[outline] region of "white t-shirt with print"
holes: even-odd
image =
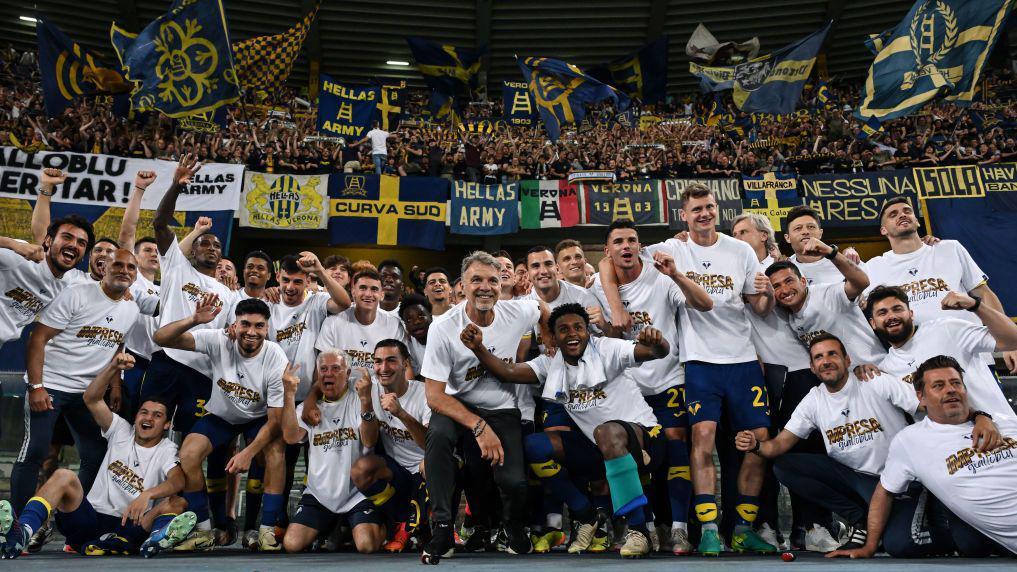
[[[326,292],[307,295],[302,302],[295,306],[289,306],[282,302],[268,304],[271,312],[269,323],[270,330],[268,339],[277,343],[283,350],[290,364],[299,365],[297,373],[301,381],[295,396],[297,402],[303,401],[310,389],[316,366],[315,344],[322,325],[328,316],[328,303],[331,298]]]
[[[652,327],[659,330],[670,345],[670,353],[663,358],[636,365],[624,373],[633,379],[643,395],[656,395],[674,386],[684,384],[684,370],[681,366],[682,345],[677,318],[678,312],[685,309],[686,301],[683,293],[671,278],[657,271],[650,262],[643,260],[640,275],[631,283],[620,285],[619,292],[623,304],[633,320],[633,327],[623,335],[624,339],[635,340],[644,327]],[[600,302],[607,320],[611,319],[611,310],[598,275],[591,289]]]
[[[303,404],[296,407],[297,422],[307,433],[305,440],[309,445],[306,493],[311,495],[326,508],[335,513],[345,513],[366,499],[351,482],[350,475],[352,465],[365,453],[360,437],[361,411],[361,402],[355,391],[348,387],[336,401],[319,400],[318,405],[322,419],[317,426],[309,426],[302,420]]]
[[[110,362],[120,347],[124,345],[127,333],[134,325],[139,314],[137,305],[130,300],[111,300],[102,290],[98,283],[80,283],[65,288],[42,313],[39,317],[40,324],[62,330],[46,344],[42,376],[43,385],[47,388],[73,393],[82,393],[94,379]]]
[[[789,256],[789,261],[796,265],[809,286],[814,286],[826,284],[843,284],[845,280],[844,276],[831,260],[824,257],[814,262],[805,263],[798,260],[796,255]],[[864,268],[864,264],[859,266]]]
[[[315,346],[318,351],[324,351],[333,347],[346,352],[351,368],[363,367],[373,372],[373,357],[376,344],[385,339],[395,339],[406,343],[406,334],[401,320],[394,314],[377,310],[374,321],[368,325],[364,325],[356,318],[354,306],[326,318],[322,324]]]
[[[372,403],[374,412],[380,424],[380,436],[386,453],[412,474],[418,474],[420,464],[424,458],[424,450],[414,440],[402,421],[382,408],[381,399],[384,389],[379,381],[374,381],[372,389]],[[431,412],[426,400],[424,383],[409,379],[407,391],[398,400],[401,408],[426,427],[430,424]]]
[[[232,424],[239,424],[265,417],[268,407],[283,407],[283,387],[282,376],[288,362],[284,351],[275,342],[265,341],[260,351],[254,357],[245,357],[240,354],[237,343],[220,330],[200,330],[191,333],[195,343],[195,350],[208,356],[212,363],[213,376],[211,397],[206,405],[207,411]]]
[[[986,453],[974,452],[971,437],[973,422],[952,425],[936,423],[928,417],[900,432],[890,445],[889,457],[880,479],[882,486],[891,493],[903,493],[911,481],[918,481],[953,513],[982,533],[1017,554],[1017,496],[1014,491],[1017,480],[1017,417],[998,415],[993,420],[1004,439],[1003,446]]]
[[[867,382],[860,382],[853,373],[849,373],[847,381],[840,391],[832,394],[825,384],[814,387],[798,405],[784,428],[801,439],[806,439],[814,429],[819,431],[829,456],[841,464],[860,472],[877,475],[882,471],[890,444],[894,436],[908,424],[904,414],[913,415],[918,407],[918,400],[913,387],[896,376],[882,374]]]
[[[808,353],[800,344],[790,327],[786,313],[775,310],[764,316],[757,315],[749,305],[744,305],[743,310],[752,327],[752,343],[757,354],[764,364],[785,366],[789,372],[797,371],[809,368]],[[760,272],[764,271],[773,261],[772,257],[768,257],[760,262]]]
[[[964,370],[963,375],[969,402],[972,408],[994,414],[1013,415],[1013,409],[1006,398],[997,379],[981,357],[985,354],[994,351],[996,344],[987,327],[973,324],[965,320],[953,318],[944,318],[929,321],[918,326],[913,336],[899,348],[891,347],[886,357],[876,365],[882,370],[902,377],[910,383],[913,375],[921,363],[940,354],[955,358]],[[971,313],[964,311],[953,311],[958,315]]]
[[[206,294],[213,293],[219,295],[219,301],[223,308],[213,321],[190,329],[191,333],[202,330],[222,330],[228,322],[226,310],[232,306],[236,294],[213,278],[197,271],[181,250],[175,236],[165,255],[159,254],[161,273],[159,325],[164,326],[172,322],[192,316],[197,305]],[[198,353],[166,348],[165,352],[168,357],[199,372],[207,377],[212,378],[212,367],[208,357]]]
[[[759,269],[759,262],[751,246],[744,242],[723,234],[718,234],[716,243],[708,247],[701,246],[690,240],[685,242],[673,239],[646,248],[647,252],[663,251],[674,258],[677,269],[706,290],[714,304],[713,310],[704,312],[695,310],[684,304],[680,310],[681,330],[681,362],[698,361],[717,364],[743,363],[756,360],[756,356],[751,340],[751,327],[744,312],[745,302],[742,296],[756,294],[754,279]]]
[[[987,277],[959,242],[952,240],[943,240],[933,246],[923,245],[915,251],[907,254],[896,254],[891,250],[868,261],[866,268],[870,281],[870,287],[866,290],[865,295],[877,286],[901,286],[908,295],[910,308],[914,313],[914,320],[917,325],[933,319],[949,317],[962,319],[977,324],[982,323],[974,313],[943,310],[941,304],[943,298],[951,291],[966,293],[987,282]]]
[[[170,439],[164,438],[155,446],[143,447],[135,442],[135,427],[117,415],[113,415],[111,425],[101,436],[108,441],[107,450],[96,478],[87,496],[88,501],[97,512],[106,515],[120,517],[126,509],[143,491],[156,487],[165,482],[170,471],[179,465],[177,445]]]
[[[615,420],[627,421],[649,428],[658,425],[652,409],[643,398],[639,388],[631,377],[623,374],[627,369],[639,366],[634,354],[635,342],[610,338],[591,338],[585,351],[595,351],[599,353],[604,366],[606,381],[597,387],[576,389],[569,392],[568,402],[561,404],[586,437],[592,441],[594,431],[598,425]],[[552,358],[542,354],[525,364],[534,371],[541,385],[546,382]],[[579,368],[566,363],[564,373],[568,378],[566,387],[576,387],[575,379]]]
[[[829,333],[838,337],[845,345],[848,353],[855,365],[879,363],[886,356],[886,351],[866,320],[860,308],[846,296],[844,283],[834,283],[808,287],[805,303],[799,311],[789,316],[789,322],[793,331],[801,343],[807,348],[811,339],[823,333]]]
[[[0,248],[0,345],[19,338],[24,327],[33,321],[38,314],[43,311],[64,288],[75,282],[70,273],[65,273],[64,278],[56,278],[46,262],[33,262],[8,249]]]
[[[452,308],[431,324],[421,373],[425,378],[446,383],[445,392],[472,406],[491,410],[517,408],[515,384],[503,383],[484,368],[474,354],[460,341],[460,334],[471,321],[466,312],[466,303]],[[538,324],[541,314],[539,303],[531,300],[508,300],[497,302],[494,307],[494,318],[491,324],[480,328],[485,346],[499,359],[514,362],[522,336]]]
[[[132,352],[146,359],[151,359],[152,354],[161,348],[152,341],[152,336],[158,327],[159,318],[148,313],[142,311],[134,325],[127,334],[126,347]],[[153,299],[158,302],[160,286],[149,280],[139,273],[130,290],[135,300],[142,300]]]

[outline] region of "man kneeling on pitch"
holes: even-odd
[[[111,411],[103,399],[111,380],[134,366],[134,357],[120,352],[86,389],[82,399],[108,442],[107,452],[91,490],[85,493],[76,474],[67,469],[57,469],[28,502],[17,518],[9,501],[0,501],[0,557],[10,559],[21,555],[33,533],[55,512],[56,525],[71,547],[86,555],[126,554],[138,551],[149,557],[180,542],[191,532],[197,520],[193,512],[184,512],[187,503],[177,495],[184,487],[185,478],[177,457],[177,445],[163,437],[170,424],[165,403],[157,399],[148,399],[142,403],[132,426]]]
[[[579,304],[563,304],[551,313],[549,324],[558,351],[554,358],[543,355],[522,364],[505,363],[486,349],[480,329],[471,323],[461,334],[462,343],[474,352],[484,367],[501,380],[510,383],[543,384],[542,397],[561,404],[582,432],[554,431],[532,434],[525,438],[525,451],[528,462],[548,490],[568,505],[575,527],[569,552],[582,552],[588,548],[598,523],[595,508],[574,483],[569,473],[592,480],[608,479],[615,516],[625,516],[629,527],[625,543],[620,552],[623,557],[641,558],[650,552],[646,499],[639,475],[649,475],[664,457],[666,445],[652,410],[631,378],[621,375],[624,370],[641,362],[666,356],[671,349],[660,331],[648,327],[641,330],[637,342],[608,338],[591,338],[589,334],[589,315]]]

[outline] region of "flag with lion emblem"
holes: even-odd
[[[328,220],[328,175],[286,175],[248,172],[245,175],[244,192],[240,201],[239,226],[268,229],[303,230],[326,229]]]

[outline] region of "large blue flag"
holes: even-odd
[[[337,83],[328,75],[320,74],[319,104],[317,112],[317,128],[320,133],[331,136],[360,138],[367,132],[376,114],[381,88],[376,86],[366,87],[351,87]]]
[[[330,244],[363,244],[389,246],[410,246],[435,250],[444,250],[446,211],[450,184],[446,179],[425,177],[399,177],[384,175],[362,175],[344,174],[329,176],[330,217],[329,222]]]
[[[651,104],[661,102],[665,100],[668,75],[668,36],[660,36],[636,52],[590,70],[590,74],[600,80],[611,85],[633,98],[637,98],[644,103]]]
[[[631,103],[628,96],[588,75],[576,66],[557,59],[528,57],[517,61],[545,125],[549,138],[553,141],[557,141],[563,124],[580,124],[586,116],[585,105],[611,99],[618,111],[626,111]]]
[[[875,132],[880,123],[912,113],[940,95],[959,105],[970,105],[974,98],[983,67],[1006,22],[1015,0],[918,0],[890,35],[885,33],[868,43],[872,48],[881,47],[872,64],[862,90],[861,102],[854,114]]]
[[[120,72],[114,69],[106,67],[79,44],[71,40],[57,27],[41,17],[36,24],[43,96],[46,112],[51,117],[59,115],[75,97],[124,92],[129,91],[130,87]]]
[[[828,22],[818,31],[777,51],[734,66],[708,67],[690,63],[690,72],[700,77],[702,86],[705,91],[733,90],[732,97],[739,110],[749,113],[757,112],[779,115],[785,115],[793,112],[832,23]]]
[[[407,37],[406,39],[418,68],[424,78],[426,84],[432,89],[450,97],[471,93],[477,90],[478,73],[481,66],[481,58],[487,49],[473,50],[438,44],[419,37]]]
[[[135,84],[131,97],[132,108],[136,110],[157,110],[170,117],[181,117],[212,111],[221,106],[237,101],[240,95],[222,4],[219,0],[176,0],[170,11],[152,22],[138,35],[124,31],[114,23],[111,28],[111,39],[127,78]]]

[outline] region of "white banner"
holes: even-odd
[[[245,176],[244,193],[240,205],[238,215],[240,226],[247,227],[292,230],[327,229],[329,210],[328,187],[328,175],[284,175],[252,172],[248,171]]]
[[[0,147],[0,198],[35,199],[39,186],[39,172],[46,167],[62,169],[69,177],[53,197],[53,202],[86,204],[99,206],[122,207],[127,203],[136,173],[141,170],[150,170],[158,173],[155,181],[146,191],[140,208],[150,210],[156,209],[163,195],[170,186],[177,163],[169,161],[69,152],[44,152],[29,154],[14,147]],[[181,192],[176,205],[177,211],[221,211],[237,209],[243,180],[244,165],[209,163],[202,166],[186,189]]]

